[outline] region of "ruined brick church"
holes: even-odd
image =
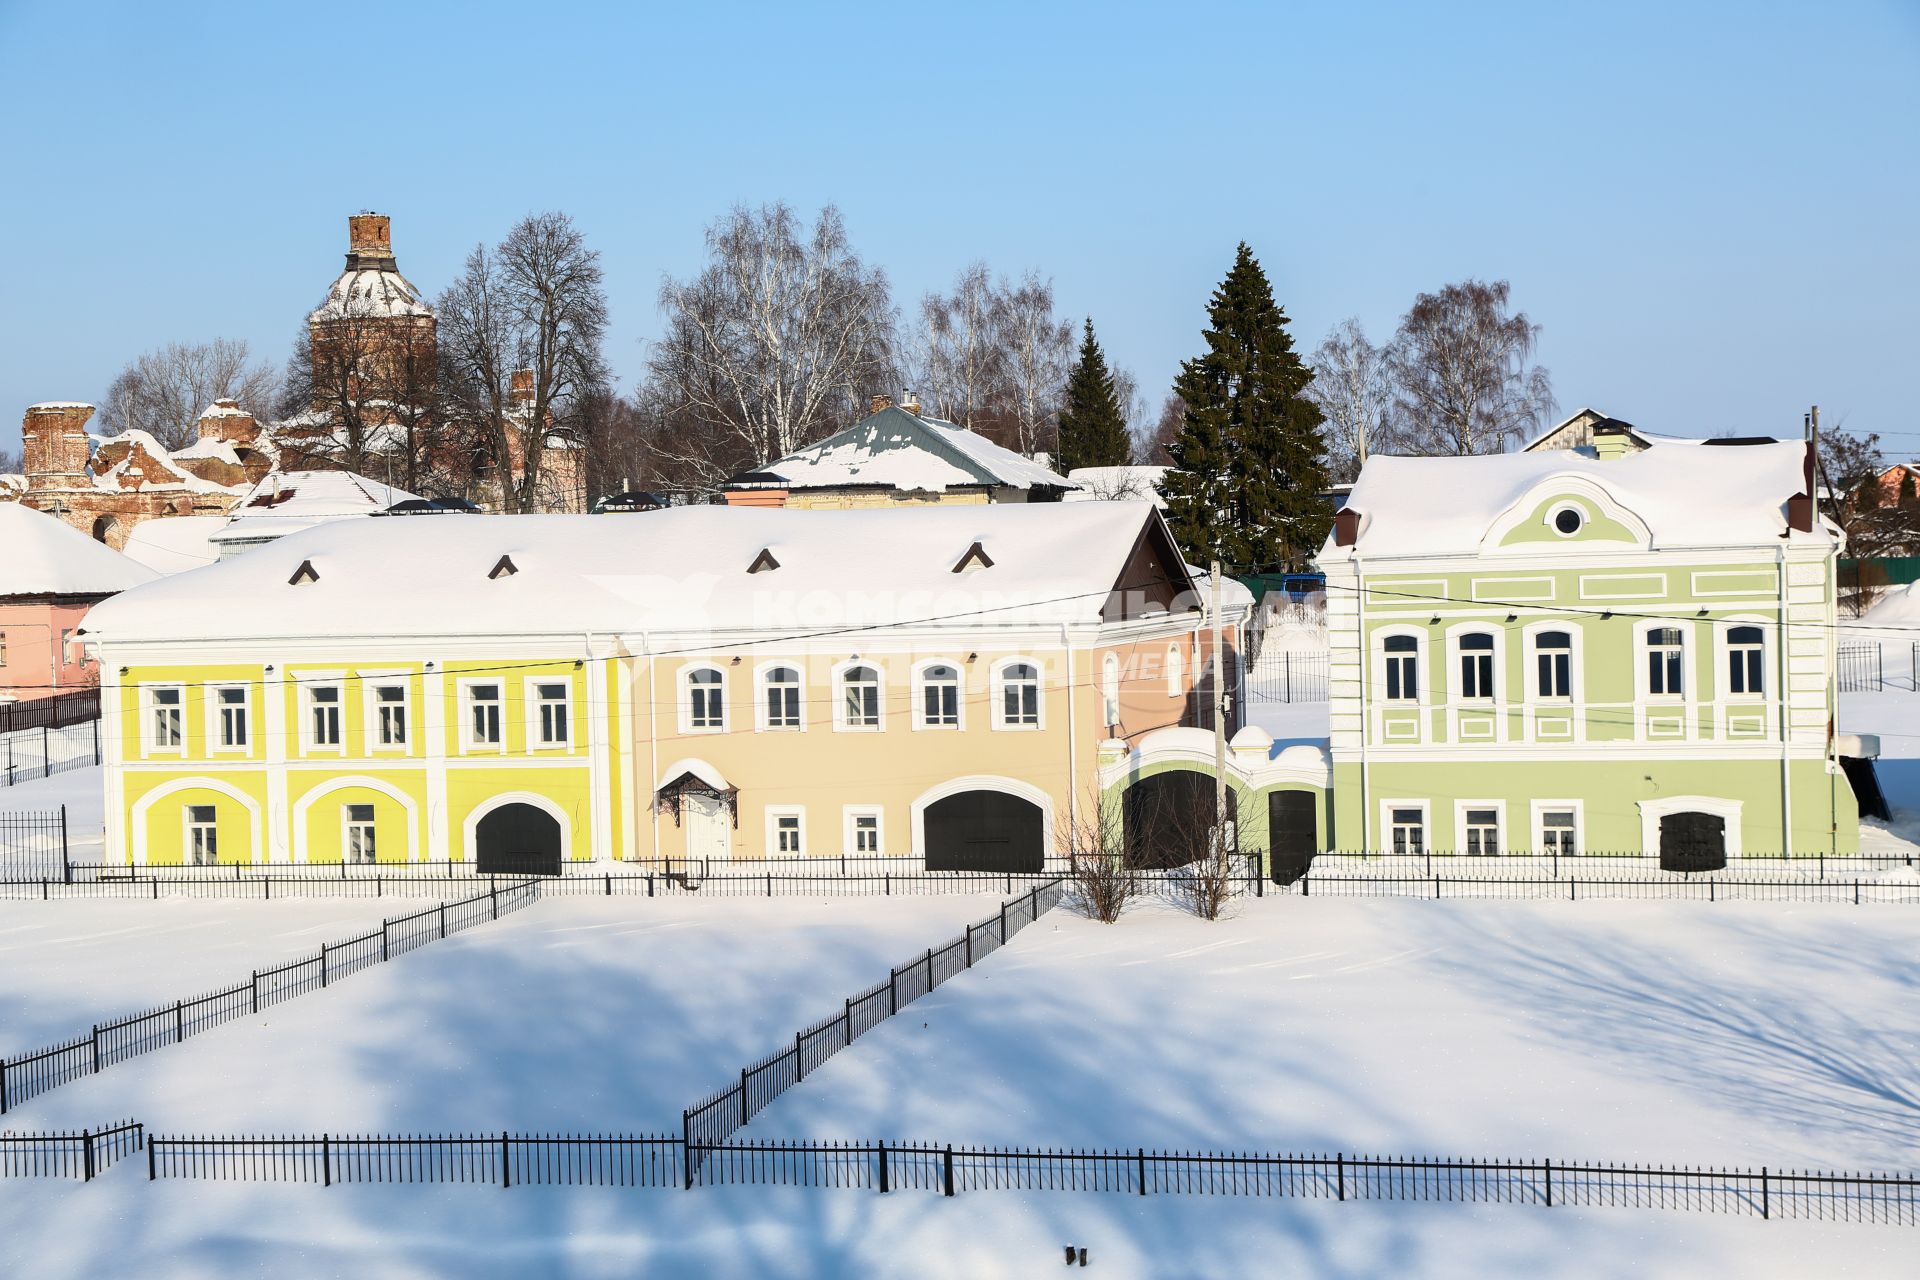
[[[434,309],[397,268],[388,216],[366,213],[350,217],[346,266],[307,321],[314,371],[312,404],[284,420],[264,422],[234,400],[217,400],[200,415],[194,443],[171,451],[147,431],[131,430],[104,438],[88,433],[95,406],[71,400],[30,405],[23,419],[22,474],[0,476],[0,497],[46,512],[120,550],[136,524],[173,515],[229,515],[269,474],[338,469],[348,449],[366,459],[404,457],[421,423],[409,407],[408,389],[429,385],[437,370],[437,330]],[[547,423],[541,508],[548,511],[585,511],[585,480],[581,452]],[[498,507],[498,482],[481,471],[472,496],[484,507]],[[514,403],[531,407],[531,374],[514,373],[510,393]],[[509,464],[518,480],[520,449],[513,447]],[[444,466],[446,458],[421,457],[424,467]]]

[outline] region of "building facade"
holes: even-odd
[[[109,596],[152,580],[156,574],[122,555],[96,543],[50,516],[21,505],[0,503],[0,703],[29,702],[96,687],[99,670],[74,640],[90,607]]]
[[[930,868],[1036,869],[1084,804],[1095,803],[1102,767],[1139,738],[1193,718],[1194,680],[1212,654],[1198,595],[1157,511],[1144,502],[834,513],[685,507],[634,517],[464,517],[336,522],[117,599],[87,623],[104,671],[110,849],[134,864],[459,860],[517,870],[591,859],[882,856]],[[1239,592],[1225,634],[1235,645],[1249,600]]]
[[[1318,561],[1327,576],[1334,849],[1401,852],[1615,851],[1727,857],[1856,850],[1859,812],[1835,746],[1835,569],[1843,538],[1814,508],[1809,448],[1799,443],[1652,443],[1643,449],[1611,448],[1603,431],[1595,454],[1534,452],[1482,458],[1371,458]]]

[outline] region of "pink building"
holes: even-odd
[[[56,519],[16,502],[0,502],[0,702],[25,701],[98,685],[98,672],[70,640],[88,609],[102,599],[159,575]]]

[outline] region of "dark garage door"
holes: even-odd
[[[1722,816],[1690,811],[1665,815],[1660,818],[1660,856],[1662,870],[1689,872],[1718,870],[1726,866],[1725,822]]]
[[[1305,875],[1318,848],[1317,820],[1319,799],[1314,792],[1296,790],[1272,791],[1268,797],[1271,873],[1276,883],[1291,884]]]
[[[1157,774],[1136,782],[1124,793],[1122,809],[1124,845],[1140,867],[1168,868],[1187,864],[1204,855],[1215,812],[1214,778],[1193,770],[1175,770]],[[1229,815],[1237,812],[1237,794],[1229,787],[1228,796]]]
[[[559,875],[561,871],[561,831],[558,821],[540,809],[524,803],[510,803],[494,809],[481,818],[476,829],[476,869],[481,874],[520,874]]]
[[[927,870],[938,871],[968,871],[1038,873],[1044,866],[1044,824],[1042,808],[1017,796],[998,791],[978,790],[951,795],[928,806],[924,816]]]

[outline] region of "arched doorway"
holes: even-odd
[[[1165,868],[1186,865],[1205,854],[1215,820],[1215,781],[1211,775],[1190,769],[1175,769],[1140,779],[1129,786],[1121,801],[1124,845],[1140,867]],[[1228,788],[1228,817],[1231,821],[1238,810],[1237,792]]]
[[[475,827],[476,870],[479,874],[556,875],[561,874],[562,834],[559,821],[543,810],[527,803],[514,802],[501,805],[482,816]]]
[[[1726,820],[1720,815],[1696,811],[1684,811],[1662,815],[1659,819],[1660,868],[1667,871],[1692,872],[1721,870],[1727,865]]]
[[[111,515],[100,515],[93,523],[91,533],[93,539],[105,545],[113,546],[119,531],[119,520]]]
[[[997,790],[978,789],[960,792],[930,803],[924,811],[925,854],[928,871],[974,871],[1004,873],[1037,873],[1043,869],[1045,845],[1045,816],[1040,806],[1021,797]]]

